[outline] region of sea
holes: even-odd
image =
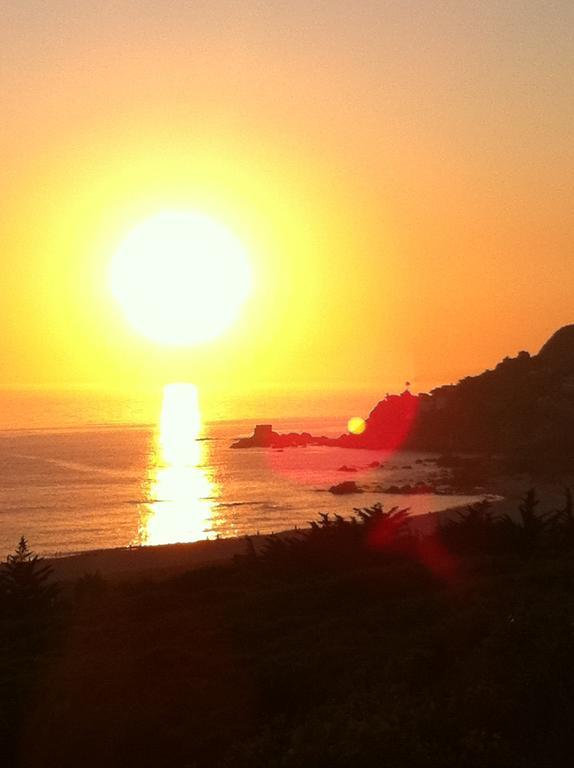
[[[101,418],[106,409],[66,409],[40,398],[13,398],[0,429],[0,557],[4,558],[24,535],[33,550],[42,555],[59,555],[97,549],[144,546],[270,533],[306,526],[322,513],[350,515],[354,510],[381,502],[386,507],[409,508],[413,516],[474,502],[477,497],[427,494],[408,495],[383,493],[382,488],[428,480],[436,469],[431,455],[398,450],[393,453],[325,447],[288,448],[284,450],[231,448],[233,441],[252,432],[255,419],[202,419],[197,390],[192,384],[173,384],[165,387],[155,420],[137,423],[144,410],[130,409],[130,421],[119,421],[117,411],[107,420]],[[307,431],[313,434],[335,436],[345,431],[347,421],[340,415],[315,414],[307,417],[273,418],[273,428],[280,432]],[[354,480],[364,492],[350,495],[334,495],[328,488],[345,480]],[[10,398],[3,397],[4,408]]]

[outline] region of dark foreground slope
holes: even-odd
[[[25,766],[223,766],[251,768],[422,766],[499,766],[504,768],[570,764],[574,751],[574,664],[571,653],[574,631],[574,563],[570,538],[564,547],[544,544],[544,528],[491,527],[486,517],[477,515],[441,541],[426,542],[426,549],[406,538],[400,546],[357,557],[357,526],[335,522],[316,528],[313,546],[271,544],[265,558],[249,556],[232,566],[201,570],[159,583],[113,584],[94,577],[80,581],[67,595],[50,629],[32,646],[28,643],[37,628],[3,643],[2,681],[3,722],[14,724],[7,737],[14,761]]]

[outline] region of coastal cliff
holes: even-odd
[[[252,436],[238,440],[232,446],[236,448],[259,447],[282,448],[311,445],[371,449],[388,449],[405,448],[446,452],[469,451],[518,454],[522,456],[545,457],[566,462],[574,453],[574,324],[560,329],[547,341],[536,356],[523,351],[513,358],[507,357],[494,368],[475,376],[464,378],[456,384],[438,387],[430,392],[413,395],[408,390],[399,395],[388,395],[376,404],[365,421],[365,428],[362,434],[345,433],[336,438],[318,437],[305,432],[284,434],[274,432],[271,425],[258,425]]]

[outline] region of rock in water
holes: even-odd
[[[357,484],[355,481],[344,481],[329,488],[330,492],[336,495],[340,495],[362,493],[363,491]]]

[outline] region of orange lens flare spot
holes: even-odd
[[[348,427],[348,431],[352,434],[359,435],[365,431],[366,427],[366,423],[364,419],[360,417],[353,417],[349,419],[347,427]]]

